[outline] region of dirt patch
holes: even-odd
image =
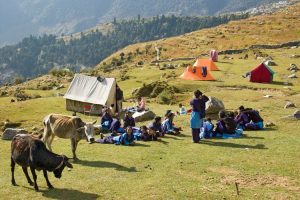
[[[227,185],[233,184],[233,183],[237,182],[241,187],[248,188],[258,187],[262,186],[267,187],[281,187],[286,189],[290,191],[299,192],[300,192],[300,188],[298,185],[297,187],[297,182],[288,177],[277,176],[273,175],[257,175],[253,177],[252,177],[248,175],[226,175],[221,178],[221,182]]]

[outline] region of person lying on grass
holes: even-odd
[[[182,127],[175,127],[173,123],[173,118],[174,120],[175,114],[171,111],[166,114],[166,118],[162,123],[162,130],[163,135],[166,134],[176,135],[180,134],[181,128]]]
[[[96,140],[96,143],[109,144],[124,145],[129,146],[127,145],[132,145],[134,144],[134,140],[133,131],[132,127],[128,126],[126,129],[125,133],[121,134],[122,135],[114,136],[110,135],[105,137],[102,139]]]

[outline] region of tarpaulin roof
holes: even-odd
[[[116,86],[116,82],[114,78],[105,78],[102,82],[95,77],[88,76],[79,74],[76,74],[69,87],[68,90],[64,96],[64,98],[76,101],[91,103],[91,104],[106,105],[108,101],[113,100],[115,97]]]

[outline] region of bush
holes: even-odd
[[[159,94],[157,101],[158,103],[163,104],[171,104],[173,100],[172,100],[174,96],[173,95],[171,92],[172,91],[166,90],[163,91],[163,92]]]
[[[54,68],[50,70],[49,73],[50,74],[53,76],[58,77],[72,76],[74,75],[73,72],[68,69],[64,68],[66,69],[60,69]]]
[[[14,83],[15,85],[20,84],[25,81],[24,80],[22,77],[18,76],[14,78]]]

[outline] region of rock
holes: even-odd
[[[220,111],[225,109],[225,107],[222,101],[214,97],[209,97],[209,101],[207,102],[206,103],[206,113],[209,114],[214,114],[219,112]]]
[[[265,63],[266,65],[271,66],[277,66],[277,65],[274,61],[270,60],[267,60]]]
[[[265,127],[271,127],[276,125],[272,122],[267,122],[265,125]]]
[[[296,119],[300,119],[300,111],[298,110],[296,110],[292,116]]]
[[[271,95],[266,95],[262,97],[269,98],[274,97]]]
[[[4,132],[3,131],[2,139],[5,140],[12,140],[15,135],[20,134],[28,134],[28,132],[26,130],[22,129],[6,128]]]
[[[135,118],[135,122],[139,122],[148,121],[154,119],[155,115],[156,116],[154,112],[150,111],[143,111],[141,112],[135,112],[133,115],[134,120]]]
[[[296,107],[294,103],[290,102],[287,102],[285,106],[284,105],[284,109],[291,108],[292,108]]]
[[[298,71],[299,69],[296,64],[290,64],[290,68],[289,66],[288,70],[293,71]]]
[[[296,74],[292,74],[287,77],[289,78],[298,78]]]

